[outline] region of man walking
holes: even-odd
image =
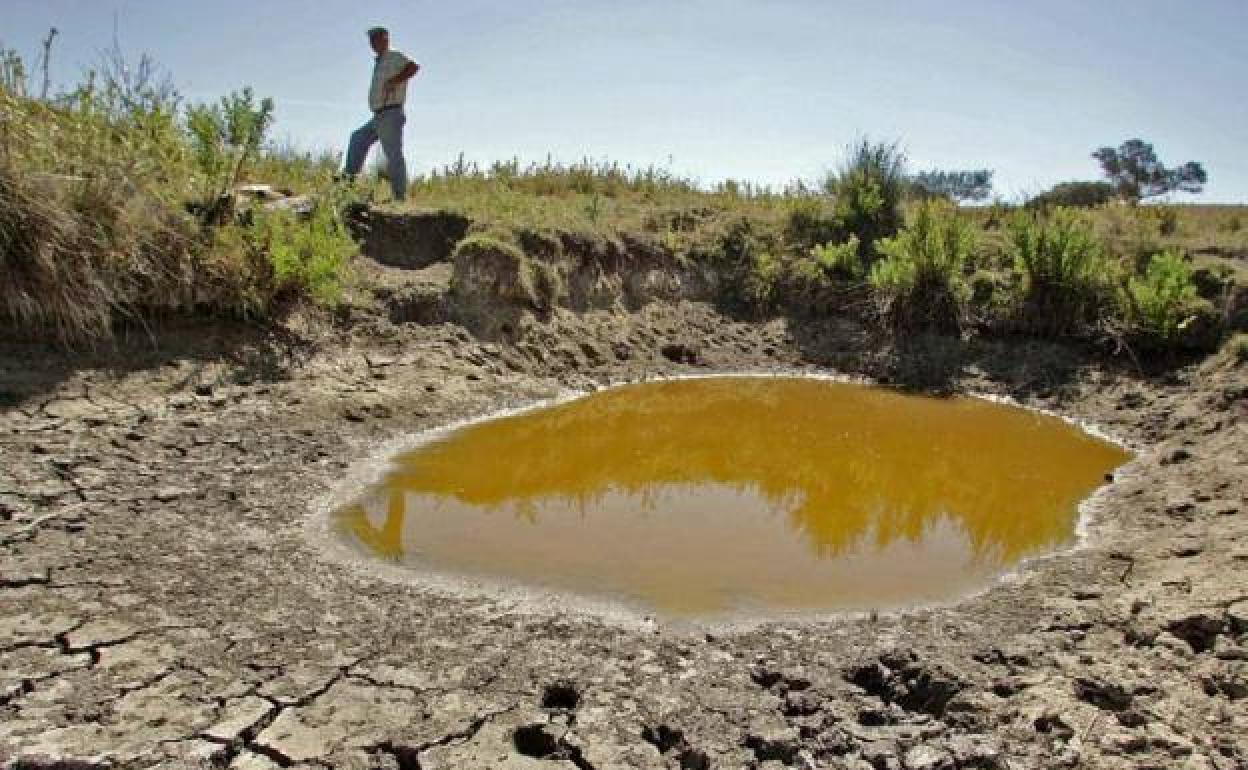
[[[376,56],[369,93],[369,106],[373,113],[372,119],[355,131],[351,136],[347,154],[345,173],[351,179],[358,175],[373,144],[380,140],[386,158],[389,180],[396,201],[404,201],[407,190],[407,173],[402,144],[402,134],[405,121],[404,107],[407,83],[421,68],[401,52],[391,49],[388,29],[375,27],[368,31],[369,42]]]

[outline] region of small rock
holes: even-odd
[[[1213,651],[1214,655],[1220,660],[1235,661],[1248,661],[1248,647],[1237,643],[1224,636],[1218,638]]]
[[[1001,750],[990,739],[969,735],[950,736],[946,741],[946,746],[958,767],[995,767],[999,765],[1001,757]]]
[[[920,745],[912,748],[906,752],[903,758],[903,766],[908,770],[947,770],[955,767],[952,756],[942,749],[930,746]]]
[[[153,496],[157,500],[161,502],[169,502],[191,494],[192,490],[186,488],[173,486],[166,486],[157,490]]]
[[[213,395],[214,388],[212,384],[208,383],[200,383],[194,386],[194,391],[197,396],[206,397]]]
[[[799,730],[793,728],[781,728],[748,735],[745,742],[746,746],[751,749],[759,761],[776,760],[789,765],[793,764],[801,747]]]
[[[1175,557],[1180,558],[1188,558],[1199,555],[1204,552],[1205,548],[1203,544],[1197,541],[1185,541],[1176,544],[1171,550],[1171,554]]]
[[[896,745],[889,741],[869,741],[863,743],[860,748],[860,753],[863,759],[875,768],[901,768]]]
[[[1136,709],[1129,709],[1117,713],[1116,717],[1120,725],[1130,728],[1138,728],[1148,723],[1149,719],[1146,713]]]
[[[1193,457],[1192,453],[1188,449],[1180,448],[1174,450],[1162,458],[1160,462],[1162,466],[1177,464],[1185,462]]]
[[[1195,505],[1192,500],[1185,498],[1174,498],[1166,503],[1165,511],[1167,514],[1175,516],[1184,516],[1194,511]]]
[[[1125,754],[1132,754],[1139,753],[1147,749],[1149,744],[1147,737],[1133,732],[1121,731],[1114,731],[1102,737],[1102,744],[1110,746],[1118,752]]]
[[[1206,693],[1210,695],[1223,695],[1228,699],[1234,701],[1248,697],[1248,664],[1241,661],[1220,661],[1214,669],[1203,677],[1203,683]]]
[[[818,712],[821,704],[820,699],[817,695],[808,690],[786,692],[784,699],[783,713],[787,716],[808,716]]]
[[[1248,600],[1243,600],[1230,605],[1227,609],[1226,616],[1234,634],[1239,634],[1248,633]]]
[[[1217,770],[1218,766],[1208,756],[1200,754],[1195,754],[1187,758],[1180,770]]]

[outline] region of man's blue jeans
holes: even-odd
[[[351,136],[347,154],[345,171],[351,178],[359,174],[373,144],[380,140],[387,162],[388,175],[395,199],[400,201],[406,198],[408,179],[402,144],[402,133],[406,118],[402,108],[394,107],[377,112],[372,119],[354,132]]]

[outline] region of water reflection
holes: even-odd
[[[942,599],[973,587],[1028,555],[1055,549],[1071,539],[1079,502],[1126,454],[1053,418],[972,399],[933,399],[808,379],[724,378],[657,383],[619,388],[556,407],[471,426],[398,459],[383,483],[337,515],[343,532],[377,556],[451,571],[495,575],[593,594],[621,595],[674,614],[720,612],[756,605],[798,609],[881,606]]]

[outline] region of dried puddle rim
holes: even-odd
[[[983,588],[1025,559],[1058,551],[1074,542],[1080,505],[1130,453],[1057,417],[972,397],[935,398],[814,378],[745,376],[673,380],[620,386],[570,401],[458,427],[393,457],[384,476],[330,515],[334,531],[354,549],[370,558],[413,569],[414,573],[513,587],[576,601],[607,602],[669,617],[706,618],[889,609],[946,602]]]

